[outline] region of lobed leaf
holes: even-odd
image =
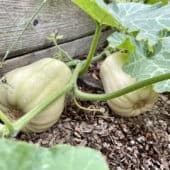
[[[148,40],[149,45],[153,45],[156,44],[160,37],[160,32],[165,29],[170,30],[170,4],[163,6],[159,4],[153,5],[149,5],[138,3],[126,3],[122,4],[118,4],[119,10],[118,12],[114,12],[113,16],[114,15],[116,15],[119,20],[124,27],[128,28],[128,32],[134,32],[139,31],[136,37],[137,40]]]
[[[140,3],[126,2],[128,3],[111,3],[107,4],[102,0],[71,0],[81,8],[95,20],[101,24],[103,24],[118,28],[125,31],[126,30],[131,33],[134,32],[138,32],[137,36],[137,40],[148,40],[148,41],[151,46],[155,44],[156,44],[159,39],[160,35],[160,31],[164,30],[165,29],[170,30],[170,4],[163,6],[160,4],[151,5]]]
[[[77,5],[82,9],[96,21],[101,24],[108,25],[108,26],[117,27],[119,28],[120,26],[119,22],[112,16],[112,11],[109,11],[112,9],[109,9],[109,5],[107,4],[102,0],[72,0],[72,2],[73,2]]]
[[[152,54],[148,49],[147,43],[137,41],[131,36],[119,33],[114,33],[108,38],[109,44],[109,46],[113,48],[117,48],[127,50],[129,51],[129,58],[127,62],[124,66],[123,68],[125,72],[126,72],[133,77],[134,77],[139,81],[153,77],[166,73],[170,73],[170,48],[169,50],[170,44],[170,38],[169,36],[161,38],[160,42],[155,45],[152,50]],[[165,81],[161,82],[155,84],[154,87],[155,91],[162,93],[163,92],[170,92],[170,80]],[[127,42],[127,38],[129,40],[128,45],[122,47],[122,44],[124,44],[124,42]],[[131,50],[133,49],[128,47],[131,46],[136,50]]]

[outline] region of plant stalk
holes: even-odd
[[[56,39],[53,39],[53,42],[58,52],[61,53],[62,57],[58,59],[61,60],[62,60],[64,56],[67,57],[71,62],[72,58],[65,50],[64,50],[59,46]],[[57,59],[59,58],[55,57],[53,58]]]
[[[122,96],[126,94],[134,91],[144,87],[147,86],[148,86],[161,81],[170,79],[170,73],[165,73],[167,74],[163,74],[149,79],[144,80],[134,84],[122,89],[112,93],[106,94],[95,94],[87,93],[83,92],[78,89],[77,84],[75,84],[74,91],[76,97],[81,100],[96,101],[105,101]]]
[[[0,119],[5,125],[9,132],[13,132],[14,130],[14,128],[12,123],[5,114],[1,111],[0,112]]]
[[[77,64],[82,63],[84,64],[86,61],[87,60],[83,60],[75,59],[66,63],[69,67],[75,67]],[[104,59],[106,56],[105,51],[100,54],[94,57],[93,57],[91,62],[93,63]]]
[[[94,37],[91,44],[89,53],[88,54],[87,59],[85,61],[85,63],[84,63],[80,72],[80,75],[84,74],[88,69],[91,63],[91,61],[95,53],[99,39],[101,31],[102,31],[102,24],[101,26],[98,22],[97,24],[96,29],[94,36]]]

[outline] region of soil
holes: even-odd
[[[103,114],[96,112],[89,112],[78,109],[73,102],[70,101],[65,108],[60,120],[51,128],[45,132],[38,134],[32,134],[20,133],[17,137],[18,140],[23,140],[32,143],[47,147],[49,147],[61,143],[75,145],[87,146],[101,151],[106,158],[109,164],[111,170],[170,170],[170,94],[164,94],[160,96],[158,101],[151,111],[134,118],[123,118],[117,115],[110,110],[106,102],[91,102],[79,101],[80,104],[86,107],[97,108],[105,107],[105,113]],[[98,65],[93,65],[90,70],[89,74],[86,74],[85,78],[81,78],[79,82],[80,88],[85,91],[99,93],[103,93],[101,83],[98,79],[98,69],[93,69],[98,67]]]

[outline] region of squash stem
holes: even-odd
[[[76,83],[75,84],[74,89],[74,93],[77,98],[81,100],[96,101],[105,101],[122,96],[126,94],[134,91],[149,85],[151,85],[153,84],[161,81],[170,79],[170,73],[165,73],[167,74],[163,74],[149,79],[144,80],[134,84],[122,89],[112,93],[106,94],[96,94],[86,93],[79,90]]]
[[[64,88],[59,91],[54,92],[53,95],[52,95],[37,106],[29,112],[27,113],[22,117],[14,123],[14,132],[17,132],[21,130],[27,123],[37,115],[45,109],[51,104],[66,93],[70,91],[72,89],[73,89],[74,84],[78,77],[79,73],[81,69],[82,64],[79,64],[75,69],[71,78],[69,82]]]
[[[99,113],[104,114],[105,110],[104,108],[101,108],[103,107],[96,109],[98,108],[93,108],[85,107],[79,104],[75,96],[73,98],[75,104],[79,109],[89,112],[101,112]]]
[[[69,67],[74,67],[78,64],[80,63],[84,63],[87,61],[85,60],[73,59],[75,60],[70,61],[66,63]],[[96,56],[92,58],[91,62],[93,63],[104,59],[106,56],[105,51]]]
[[[87,60],[85,60],[85,63],[84,63],[80,72],[80,75],[84,74],[88,69],[91,63],[93,57],[95,53],[99,39],[101,31],[102,31],[102,24],[101,26],[98,22],[96,28],[96,29],[93,40],[91,44],[90,50],[87,57]]]
[[[48,0],[43,0],[40,5],[35,11],[26,24],[26,25],[23,30],[17,38],[9,48],[6,52],[3,58],[2,57],[2,61],[0,63],[0,68],[2,68],[2,66],[5,60],[13,49],[15,48],[18,42],[21,38],[29,26],[32,22],[35,17],[36,17],[40,10],[41,10]]]
[[[67,57],[67,60],[68,58],[71,62],[72,61],[72,57],[64,50],[59,46],[56,39],[54,37],[53,42],[59,54],[61,54],[61,55],[59,58],[58,56],[53,58],[61,60],[64,58],[62,57]]]
[[[11,122],[5,114],[1,111],[0,112],[0,120],[5,124],[4,128],[6,125],[7,130],[11,133],[13,133],[14,129],[12,122]]]

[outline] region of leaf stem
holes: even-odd
[[[0,63],[0,68],[2,68],[2,66],[5,60],[13,49],[15,48],[18,42],[21,38],[25,32],[28,27],[39,12],[46,3],[48,0],[43,0],[40,5],[35,11],[26,24],[26,25],[21,33],[9,48],[6,52],[3,58],[2,57],[2,61]]]
[[[95,94],[87,93],[83,92],[78,89],[77,84],[75,84],[74,92],[77,98],[82,99],[80,100],[97,101],[105,101],[122,96],[126,94],[134,91],[149,85],[151,85],[158,82],[165,80],[170,79],[170,73],[165,73],[167,74],[163,74],[146,80],[144,80],[134,84],[122,89],[112,93],[106,94]]]
[[[0,119],[6,126],[9,131],[9,132],[13,132],[14,130],[13,124],[12,123],[5,114],[1,111],[0,112]]]
[[[84,63],[80,72],[80,75],[84,74],[88,69],[90,65],[92,59],[95,53],[99,39],[101,31],[102,31],[102,24],[101,26],[98,22],[96,26],[96,30],[94,36],[94,37],[91,44],[89,54],[88,52],[87,60],[85,60],[85,63]]]
[[[84,63],[87,61],[85,60],[73,59],[73,60],[66,63],[69,67],[74,67],[78,64],[80,63]],[[99,61],[99,60],[103,60],[106,56],[105,51],[100,54],[92,58],[91,62],[93,63]]]
[[[69,91],[72,90],[77,79],[80,71],[81,69],[82,64],[78,64],[75,69],[71,78],[69,82],[64,88],[59,91],[54,92],[51,96],[42,102],[30,111],[27,113],[25,115],[15,122],[14,122],[12,127],[14,128],[14,134],[15,134],[19,131],[32,119],[41,112],[45,109],[51,104],[63,95]],[[4,133],[7,135],[11,135],[11,134],[9,131],[8,133]],[[2,130],[1,132],[0,130],[0,134],[3,134]],[[9,123],[8,121],[7,123]]]
[[[64,50],[59,46],[56,39],[53,39],[53,42],[55,46],[59,53],[61,53],[62,57],[60,58],[59,59],[60,60],[62,60],[64,56],[67,57],[71,62],[72,58],[65,50]],[[59,56],[53,58],[58,59],[58,57]]]

